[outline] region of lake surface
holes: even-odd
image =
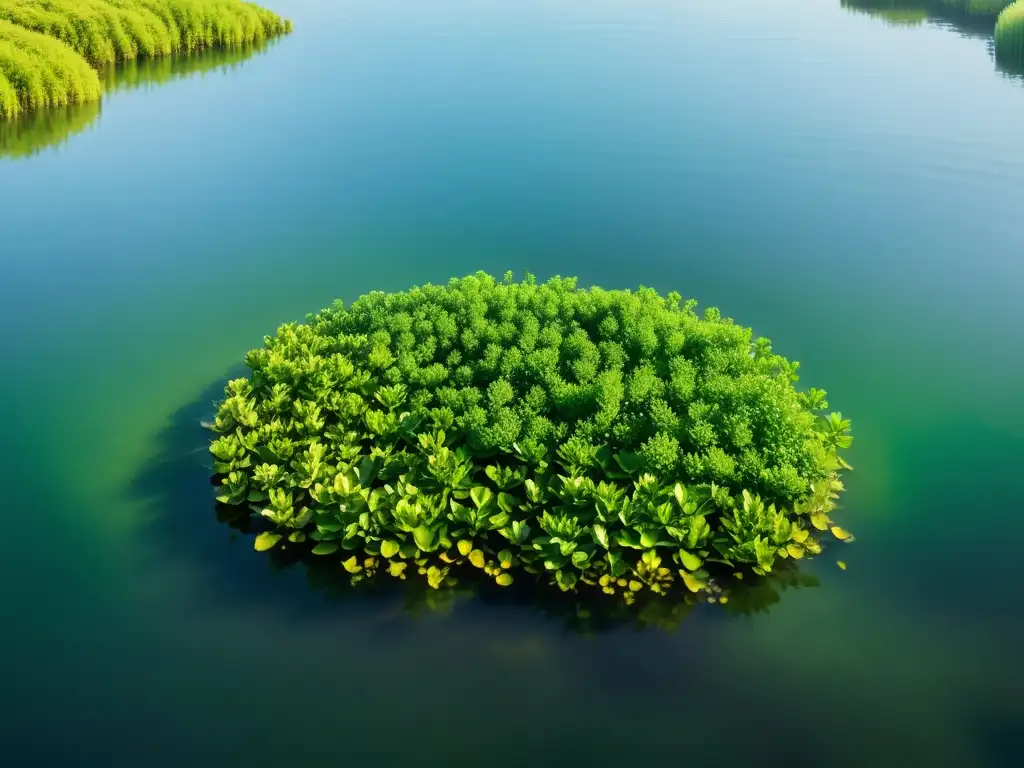
[[[296,33],[232,68],[166,79],[159,87],[117,89],[63,144],[22,157],[0,157],[0,448],[6,543],[0,562],[0,765],[627,765],[654,760],[702,765],[1007,766],[1023,758],[1024,512],[1019,481],[1024,453],[1024,81],[996,70],[985,33],[942,20],[899,26],[826,0],[660,1],[266,0],[295,22]],[[777,351],[802,363],[802,385],[827,388],[831,405],[853,419],[855,440],[840,519],[858,538],[805,566],[806,582],[748,617],[701,606],[668,630],[636,624],[588,626],[567,613],[466,597],[437,612],[414,597],[361,595],[337,589],[300,564],[282,569],[214,514],[201,419],[246,352],[282,323],[373,289],[394,290],[477,271],[577,275],[583,284],[679,290],[772,338]]]

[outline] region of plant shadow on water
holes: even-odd
[[[105,99],[116,92],[157,86],[195,74],[230,71],[255,56],[263,54],[279,41],[275,38],[261,42],[229,49],[212,49],[196,52],[127,61],[114,66],[103,67],[99,73]],[[102,101],[93,101],[59,108],[39,109],[12,120],[0,121],[0,159],[30,157],[50,148],[60,147],[72,137],[88,129],[102,114]]]
[[[150,522],[145,534],[157,552],[171,559],[181,559],[199,572],[203,583],[196,597],[216,604],[253,602],[268,603],[284,614],[296,616],[337,615],[340,605],[347,614],[368,615],[386,620],[465,611],[513,610],[539,615],[562,624],[566,630],[586,634],[622,628],[676,630],[690,614],[699,609],[726,617],[768,613],[787,590],[819,586],[819,580],[787,561],[766,577],[749,577],[726,586],[727,604],[709,605],[686,593],[638,600],[632,605],[601,595],[562,593],[551,587],[520,579],[504,589],[472,568],[460,572],[457,586],[436,590],[415,575],[403,581],[384,574],[354,585],[336,557],[311,555],[308,544],[278,547],[268,552],[255,552],[252,542],[262,525],[243,509],[216,503],[208,447],[211,434],[202,424],[213,417],[215,402],[223,398],[225,382],[248,372],[240,365],[171,417],[170,424],[158,435],[156,456],[143,467],[130,486],[131,499],[147,504]]]

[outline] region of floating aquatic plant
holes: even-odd
[[[291,24],[270,11],[243,0],[0,0],[0,119],[10,119],[28,110],[100,99],[102,86],[93,68],[143,57],[155,57],[216,47],[233,48],[252,45],[290,31]]]
[[[851,444],[850,421],[828,409],[824,390],[796,390],[798,364],[773,353],[770,342],[709,308],[697,315],[696,302],[642,288],[636,291],[580,290],[574,279],[514,282],[480,273],[439,286],[425,286],[398,293],[371,292],[347,307],[339,302],[297,324],[286,324],[245,357],[252,375],[230,381],[211,427],[220,435],[210,444],[221,503],[246,507],[269,526],[254,539],[257,551],[287,544],[311,547],[314,554],[338,558],[356,580],[381,572],[401,579],[418,572],[434,587],[453,584],[459,567],[478,569],[502,586],[525,573],[569,591],[588,585],[631,602],[641,590],[662,594],[677,586],[695,593],[713,589],[714,573],[767,575],[779,561],[819,554],[823,535],[852,538],[830,520],[848,465],[839,454]]]

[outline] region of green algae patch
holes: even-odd
[[[103,92],[96,68],[144,57],[160,57],[215,48],[235,49],[253,46],[291,30],[291,24],[270,11],[241,0],[0,0],[0,119],[11,119],[32,110],[98,100]]]
[[[995,27],[995,54],[998,62],[1016,69],[1024,67],[1024,2],[1019,0],[1000,13]]]
[[[709,308],[698,315],[695,302],[643,288],[633,291],[578,288],[574,278],[516,282],[480,273],[439,286],[428,285],[397,293],[370,292],[347,307],[339,302],[297,324],[286,324],[245,357],[251,375],[230,381],[211,428],[220,435],[210,443],[221,503],[246,508],[267,527],[254,539],[257,551],[292,546],[337,559],[356,581],[381,572],[400,579],[419,573],[433,587],[452,586],[467,568],[503,586],[526,577],[570,591],[589,587],[633,601],[639,593],[706,592],[718,575],[768,574],[781,562],[820,554],[823,538],[852,539],[830,519],[848,466],[839,453],[851,444],[850,421],[830,412],[822,389],[796,390],[798,364],[773,353],[771,343]]]

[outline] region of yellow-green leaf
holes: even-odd
[[[791,543],[787,545],[786,550],[789,554],[789,555],[795,559],[799,559],[803,558],[804,554],[804,550],[796,544]]]
[[[350,573],[358,573],[363,569],[357,560],[357,556],[353,555],[342,563],[343,567]]]
[[[463,539],[463,540],[458,541],[457,545],[459,553],[464,557],[469,555],[473,548],[472,541]]]
[[[381,542],[380,548],[381,556],[387,559],[389,559],[399,552],[400,546],[397,541],[390,539],[386,539]]]
[[[683,570],[680,570],[680,574],[685,584],[690,591],[696,593],[705,588],[706,584],[704,581]]]
[[[811,514],[810,518],[812,525],[817,529],[823,531],[827,530],[828,526],[828,516],[824,513]]]
[[[792,533],[792,539],[797,543],[801,544],[809,537],[809,533],[806,529],[800,528],[795,528]]]
[[[845,562],[843,561],[837,561],[837,566],[842,570],[846,570],[847,566]]]
[[[845,541],[852,540],[853,538],[852,534],[844,529],[838,526],[831,526],[831,532],[835,537],[841,541]]]
[[[257,536],[254,542],[254,547],[256,551],[265,551],[272,548],[279,542],[282,537],[278,534],[267,532],[263,532]]]
[[[389,563],[389,571],[392,576],[400,578],[404,578],[404,572],[408,566],[408,562],[399,561]]]
[[[496,583],[501,586],[504,587],[511,585],[513,582],[513,578],[510,574],[506,573],[501,573],[496,579]]]
[[[681,563],[687,570],[694,571],[700,568],[702,564],[701,558],[685,550],[680,550],[679,554]]]
[[[481,550],[475,549],[470,552],[469,557],[470,562],[477,568],[484,568],[485,564],[485,555]]]

